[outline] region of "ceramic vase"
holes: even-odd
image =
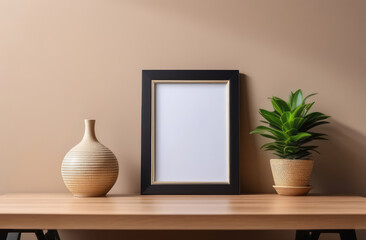
[[[77,197],[96,197],[105,196],[113,186],[117,180],[119,168],[118,166],[118,162],[113,152],[99,142],[96,137],[95,132],[95,120],[85,120],[85,131],[84,136],[80,143],[71,149],[66,155],[62,163],[62,176],[65,184],[72,194]]]
[[[311,190],[310,181],[312,171],[314,163],[314,160],[284,159],[271,159],[270,162],[275,185],[273,186],[279,195],[297,196],[302,195],[306,195]]]

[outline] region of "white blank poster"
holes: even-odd
[[[229,183],[228,128],[228,99],[227,83],[156,83],[155,92],[155,183],[174,182],[175,184],[198,183]]]

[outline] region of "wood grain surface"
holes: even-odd
[[[316,196],[290,197],[274,195],[262,195],[178,196],[156,196],[152,195],[142,196],[138,195],[112,196],[104,198],[76,198],[69,194],[8,194],[0,196],[0,228],[30,228],[55,229],[174,229],[282,229],[366,229],[366,198],[354,196]]]

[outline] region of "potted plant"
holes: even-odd
[[[295,93],[291,92],[288,102],[278,97],[274,97],[270,98],[273,107],[273,111],[269,111],[262,109],[258,110],[265,120],[261,122],[268,126],[257,126],[250,134],[258,134],[273,141],[265,144],[260,148],[266,151],[271,151],[279,158],[270,160],[272,172],[275,184],[274,187],[279,195],[305,195],[311,190],[310,182],[310,178],[314,162],[311,158],[312,152],[319,152],[315,149],[319,146],[310,143],[315,140],[326,140],[325,134],[312,131],[314,127],[324,124],[330,123],[324,120],[330,117],[320,112],[309,112],[315,102],[306,103],[308,99],[315,94],[310,94],[304,98],[301,90],[299,88]]]

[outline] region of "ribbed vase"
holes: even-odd
[[[65,184],[72,194],[77,197],[94,197],[105,196],[113,186],[117,180],[119,168],[118,166],[118,162],[113,152],[99,142],[96,137],[95,132],[95,120],[85,120],[85,132],[82,141],[69,151],[66,155],[62,163],[62,176]]]

